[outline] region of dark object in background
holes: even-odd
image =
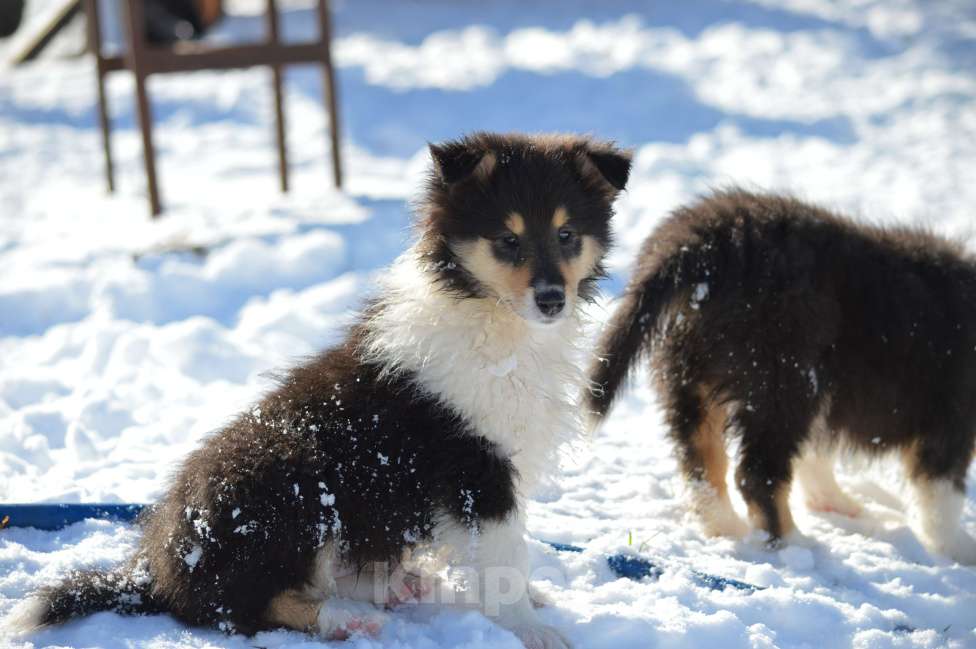
[[[206,29],[195,0],[145,0],[145,7],[146,39],[150,44],[170,44],[178,41],[189,40],[201,37]]]
[[[151,48],[146,43],[144,2],[121,2],[123,31],[127,56],[107,55],[102,47],[100,18],[96,0],[84,0],[85,11],[88,17],[88,37],[91,51],[95,54],[99,103],[98,115],[105,158],[105,172],[108,191],[114,192],[114,174],[110,142],[111,133],[105,89],[105,77],[111,72],[128,70],[135,76],[136,95],[151,215],[158,216],[162,210],[155,168],[155,150],[152,139],[152,119],[145,79],[154,74],[268,66],[272,71],[281,190],[288,192],[288,172],[285,133],[282,69],[286,65],[312,63],[322,66],[324,103],[328,107],[333,179],[337,189],[342,185],[338,107],[335,78],[331,54],[331,27],[329,0],[316,0],[316,21],[320,27],[318,37],[306,43],[282,43],[279,39],[279,18],[276,0],[266,0],[267,39],[262,43],[224,46],[199,44],[190,51],[176,52],[174,47],[155,46]],[[198,0],[199,11],[206,26],[221,16],[221,0]]]
[[[2,0],[0,3],[0,38],[4,38],[9,36],[16,32],[22,20],[26,0]]]

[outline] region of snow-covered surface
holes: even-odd
[[[667,210],[709,188],[735,181],[753,187],[784,189],[878,222],[919,224],[952,236],[971,236],[976,198],[976,6],[967,0],[698,0],[676,3],[499,0],[495,2],[336,0],[334,7],[348,186],[344,194],[330,189],[318,71],[299,67],[286,76],[294,192],[284,197],[276,191],[268,71],[203,73],[150,80],[166,218],[149,222],[130,80],[125,74],[110,79],[119,189],[105,195],[91,61],[49,61],[0,73],[0,501],[151,501],[182,456],[268,386],[265,374],[333,341],[382,268],[409,242],[409,202],[427,163],[424,144],[475,129],[582,131],[617,140],[637,151],[630,189],[620,198],[609,294],[620,290],[637,245]],[[796,521],[815,543],[768,552],[754,539],[739,543],[706,539],[687,512],[669,445],[646,383],[640,380],[601,433],[569,454],[562,477],[531,501],[528,527],[535,538],[586,545],[584,554],[557,553],[534,543],[533,564],[553,569],[537,585],[556,602],[542,614],[582,647],[976,647],[976,571],[926,553],[907,526],[905,490],[895,465],[845,463],[839,479],[867,508],[861,520],[808,513],[794,497]],[[112,564],[133,547],[138,533],[124,525],[89,520],[55,534],[19,529],[0,532],[0,612],[70,568]],[[104,613],[26,639],[24,646],[176,647],[296,647],[316,644],[301,633],[272,632],[253,639],[185,629],[166,616],[130,619]],[[477,614],[398,612],[378,640],[356,639],[349,646],[426,647],[516,647],[515,638]],[[616,581],[600,557],[603,552],[637,552],[670,566],[659,582]],[[254,1],[231,3],[236,12],[214,38],[254,37],[263,29]],[[695,584],[690,568],[768,587],[758,592],[712,591]],[[309,3],[295,0],[284,24],[290,39],[311,33]],[[976,532],[976,489],[970,485],[964,518],[970,533]],[[593,310],[596,321],[606,317],[606,301]]]

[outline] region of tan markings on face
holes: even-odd
[[[582,235],[582,248],[580,254],[570,260],[561,260],[559,266],[565,282],[567,292],[575,298],[581,281],[591,275],[603,252],[602,247],[592,236]]]
[[[521,236],[525,231],[525,221],[521,214],[517,212],[511,212],[505,221],[505,224],[508,229],[515,234]]]
[[[267,608],[264,615],[266,621],[272,624],[305,632],[315,630],[318,622],[318,612],[321,602],[312,599],[294,590],[287,590],[280,593],[272,599]]]
[[[566,208],[561,206],[554,211],[552,221],[552,225],[555,230],[557,230],[565,225],[568,221],[568,214]]]
[[[498,261],[492,252],[490,242],[484,238],[475,241],[455,244],[455,252],[463,262],[465,269],[475,277],[479,283],[491,290],[498,297],[512,305],[518,305],[523,303],[530,288],[531,271],[526,263],[517,267]]]

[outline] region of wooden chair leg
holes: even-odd
[[[318,0],[317,6],[321,38],[324,45],[323,59],[324,75],[324,98],[328,107],[329,115],[334,183],[337,188],[342,188],[342,169],[340,157],[340,128],[336,85],[331,52],[331,23],[328,0]]]
[[[155,163],[155,152],[152,135],[152,117],[146,89],[146,76],[137,73],[135,77],[138,113],[143,146],[145,172],[146,172],[151,215],[155,218],[161,214],[162,210],[158,186]]]
[[[280,186],[282,192],[287,192],[289,188],[288,175],[287,150],[283,92],[283,71],[281,65],[272,65],[273,87],[275,108],[276,130],[276,136],[278,152]],[[267,0],[267,16],[268,37],[270,42],[275,43],[279,42],[279,21],[276,0]]]
[[[145,44],[143,3],[139,1],[121,0],[126,12],[127,65],[132,71],[135,79],[138,116],[142,138],[145,169],[147,180],[151,214],[154,219],[162,212],[157,182],[155,163],[155,153],[152,136],[152,117],[146,87],[147,76],[143,63]]]
[[[89,49],[96,60],[96,76],[98,100],[98,114],[104,153],[106,182],[109,194],[114,192],[114,170],[111,149],[111,123],[109,117],[105,84],[105,78],[106,74],[101,46],[101,39],[100,18],[98,9],[97,0],[85,0],[85,7]]]
[[[97,66],[97,82],[99,117],[100,127],[104,152],[105,166],[105,172],[108,192],[113,194],[115,189],[114,176],[114,168],[111,150],[111,123],[109,117],[107,102],[107,97],[105,87],[105,72],[102,64],[98,61]]]
[[[276,135],[278,152],[280,187],[282,192],[288,192],[289,188],[287,155],[286,132],[283,102],[283,74],[280,66],[274,66],[272,70],[274,91],[276,119]]]

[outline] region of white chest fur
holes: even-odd
[[[383,283],[382,308],[369,324],[370,332],[366,347],[368,357],[386,365],[389,371],[406,370],[415,373],[423,389],[462,415],[478,434],[497,444],[511,458],[522,479],[522,488],[529,488],[558,465],[558,447],[576,436],[579,429],[577,398],[584,380],[577,361],[580,324],[577,315],[570,315],[556,324],[544,327],[527,323],[506,306],[487,299],[458,299],[439,290],[419,268],[414,254],[408,253],[395,263]]]

